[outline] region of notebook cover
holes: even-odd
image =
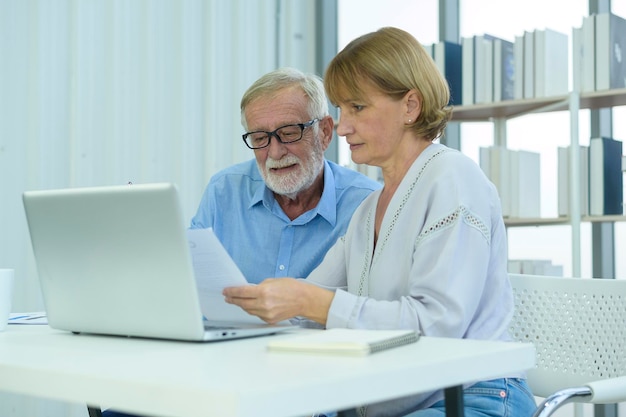
[[[362,356],[415,342],[419,339],[419,334],[412,330],[369,330],[336,328],[307,334],[299,336],[281,338],[268,342],[269,351],[275,351],[352,356]]]

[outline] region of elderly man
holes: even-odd
[[[191,223],[192,228],[211,227],[250,283],[258,283],[267,277],[306,276],[319,264],[327,251],[344,232],[354,211],[364,198],[382,185],[361,174],[325,160],[323,156],[333,137],[333,120],[328,113],[328,104],[321,80],[317,76],[305,74],[295,69],[283,68],[264,75],[247,90],[241,101],[242,125],[247,132],[243,136],[244,143],[254,151],[255,159],[226,168],[212,177],[203,196],[197,212]]]

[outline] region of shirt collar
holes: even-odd
[[[335,180],[334,175],[330,166],[326,160],[324,160],[324,183],[322,196],[316,208],[310,211],[307,216],[310,220],[317,214],[321,215],[330,225],[335,226],[337,218],[337,203],[335,189]],[[277,204],[272,191],[265,185],[256,190],[251,200],[250,208],[262,202],[267,209],[271,211],[273,206]],[[293,222],[295,222],[303,216],[301,216]]]

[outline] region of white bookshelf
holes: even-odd
[[[626,105],[626,88],[620,89],[582,93],[574,92],[561,96],[515,100],[453,107],[452,120],[456,122],[482,122],[489,121],[494,123],[494,144],[506,146],[506,122],[513,118],[529,114],[559,111],[569,111],[570,117],[570,161],[576,161],[570,164],[569,178],[579,178],[580,167],[578,118],[580,109],[593,109],[608,108]],[[626,221],[626,216],[620,215],[594,216],[582,216],[580,212],[580,188],[570,185],[569,201],[570,215],[566,217],[542,218],[505,218],[505,224],[509,227],[522,227],[564,225],[569,225],[572,230],[572,276],[581,276],[581,241],[580,228],[581,222],[621,222]]]
[[[482,122],[500,118],[509,119],[532,113],[569,110],[569,95],[555,97],[524,99],[490,103],[470,105],[466,106],[455,106],[453,110],[453,121],[460,122]],[[579,109],[593,109],[613,107],[626,105],[626,89],[619,89],[617,90],[610,90],[580,94],[579,103]]]

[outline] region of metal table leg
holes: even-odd
[[[446,417],[463,417],[464,415],[463,390],[463,386],[455,386],[444,390],[445,404]]]

